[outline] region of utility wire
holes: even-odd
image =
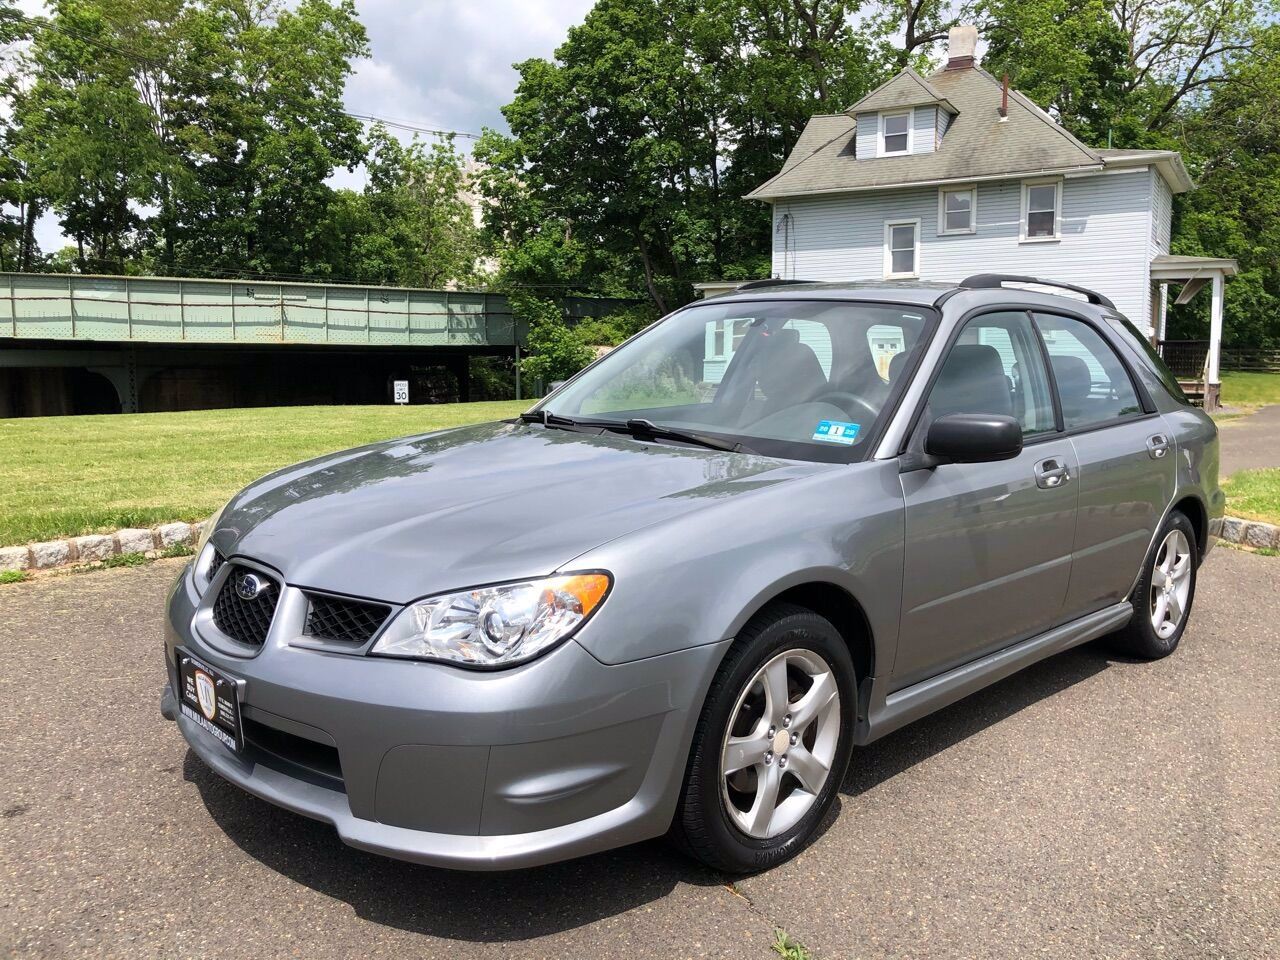
[[[453,136],[478,140],[481,135],[462,131],[436,129],[419,126],[408,122],[348,111],[344,111],[346,116],[369,123],[379,123],[385,126],[412,132],[421,133],[436,136]]]

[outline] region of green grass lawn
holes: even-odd
[[[1239,471],[1223,481],[1223,487],[1228,497],[1227,513],[1242,518],[1280,524],[1280,468],[1270,468]]]
[[[327,452],[388,438],[512,416],[531,406],[532,401],[400,407],[292,407],[108,416],[0,419],[0,546],[169,521],[203,519],[246,483],[277,468]],[[1239,473],[1228,486],[1231,514],[1254,519],[1280,521],[1280,469]],[[1280,402],[1280,374],[1224,373],[1223,398],[1228,405],[1250,408]]]
[[[1280,404],[1280,373],[1244,372],[1224,372],[1221,376],[1221,400],[1224,405],[1234,408],[1251,409],[1272,404]]]
[[[533,404],[521,401],[395,407],[391,406],[291,407],[127,415],[0,419],[0,546],[176,520],[196,521],[207,516],[246,483],[277,468],[324,453],[389,438],[514,416]]]

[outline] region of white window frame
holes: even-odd
[[[938,193],[938,206],[937,229],[938,235],[952,235],[975,234],[976,230],[978,195],[977,185],[964,185],[962,186],[950,186],[940,187]],[[945,202],[947,194],[970,193],[970,222],[969,227],[960,229],[948,229],[946,225],[946,213]]]
[[[883,231],[884,279],[909,279],[918,278],[920,274],[921,239],[920,218],[905,218],[884,221]],[[891,241],[892,227],[909,226],[914,228],[913,271],[908,273],[897,273],[893,272]]]
[[[910,155],[913,151],[914,145],[914,109],[910,108],[904,110],[885,111],[878,114],[877,153],[879,157],[890,157]],[[899,151],[888,151],[885,147],[885,119],[896,116],[905,116],[907,120],[906,138],[907,142],[906,149]]]
[[[1021,193],[1020,243],[1030,243],[1058,242],[1061,238],[1063,178],[1041,178],[1022,181]],[[1050,236],[1034,237],[1028,236],[1029,208],[1030,187],[1055,186],[1054,225],[1054,233]]]

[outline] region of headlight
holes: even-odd
[[[215,549],[209,543],[210,538],[229,502],[227,502],[211,516],[202,526],[201,533],[196,546],[196,558],[193,569],[193,576],[198,590],[202,593],[209,586],[210,574]]]
[[[370,652],[386,656],[438,660],[477,667],[506,666],[529,660],[567,638],[590,617],[603,601],[612,582],[608,573],[590,572],[468,590],[422,600],[403,609]]]

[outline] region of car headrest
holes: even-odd
[[[955,344],[944,365],[930,397],[929,406],[934,417],[955,413],[976,413],[1008,416],[1012,414],[1012,401],[1000,354],[994,347],[982,344]]]
[[[1052,366],[1060,397],[1063,403],[1069,405],[1077,404],[1088,398],[1092,389],[1092,378],[1086,362],[1081,358],[1070,355],[1056,355],[1051,357]]]
[[[896,383],[906,363],[908,354],[905,350],[897,353],[892,357],[888,366],[888,379],[891,384]]]
[[[798,330],[784,329],[772,333],[759,362],[758,383],[768,400],[798,403],[814,397],[828,385],[820,362],[811,347],[800,342]]]

